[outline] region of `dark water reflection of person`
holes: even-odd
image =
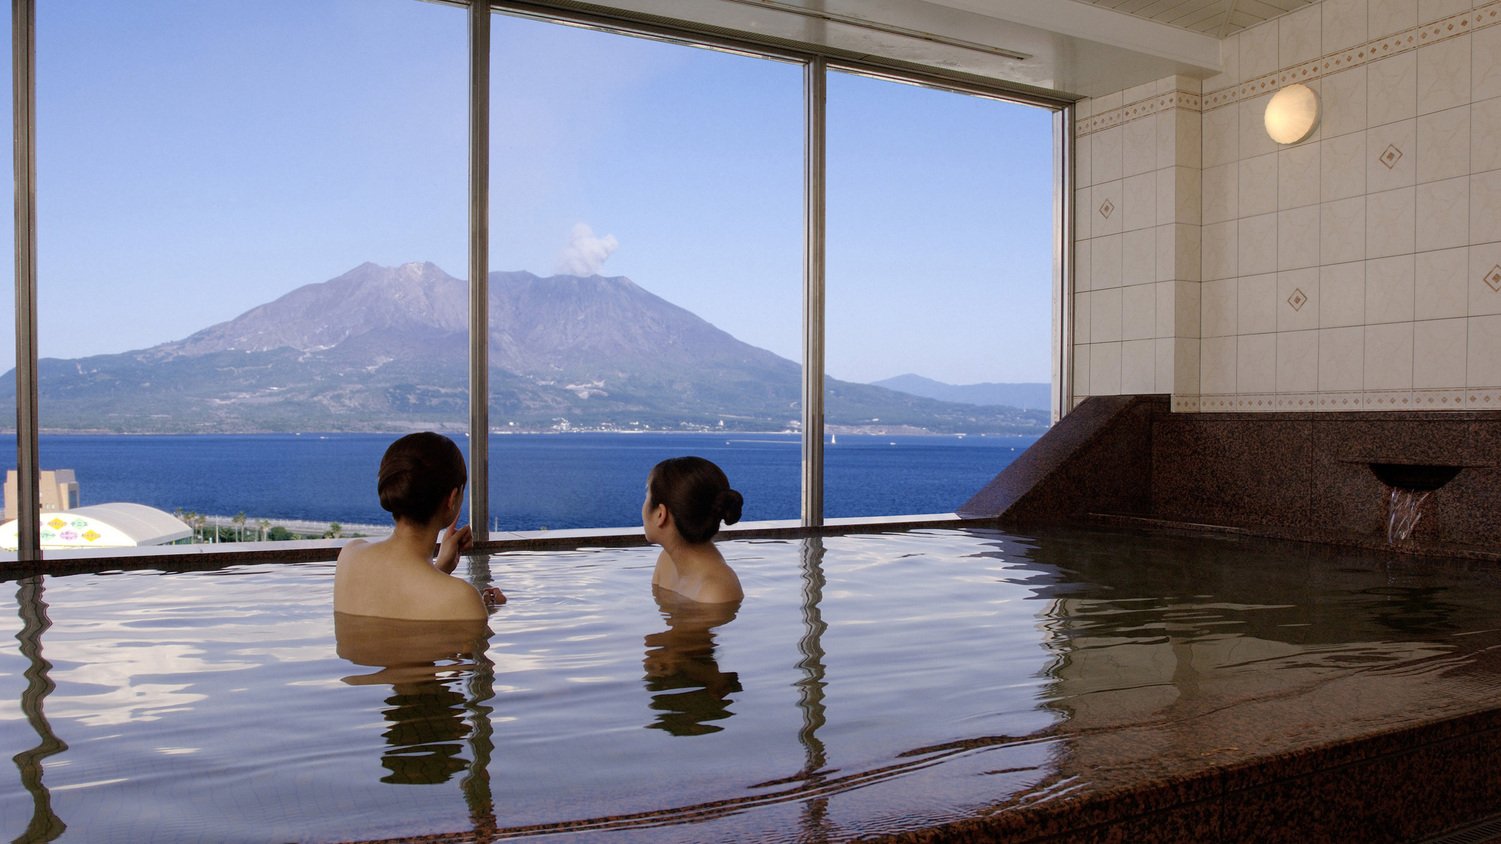
[[[669,591],[654,587],[654,594],[667,626],[667,630],[645,636],[646,651],[644,661],[646,689],[651,693],[650,708],[659,713],[648,728],[664,730],[675,736],[701,735],[721,731],[723,727],[712,722],[725,720],[733,714],[729,709],[730,695],[742,692],[737,673],[722,671],[715,658],[715,629],[733,621],[738,611],[741,601],[710,604],[688,601]]]
[[[490,631],[485,620],[439,621],[396,620],[335,613],[335,630],[338,656],[357,665],[378,668],[374,673],[345,676],[342,682],[352,685],[391,685],[393,694],[385,700],[384,718],[391,724],[383,735],[388,746],[381,763],[390,773],[380,781],[395,784],[439,784],[470,768],[473,761],[463,758],[471,728],[467,717],[476,706],[465,693],[479,669],[489,667],[483,655]]]

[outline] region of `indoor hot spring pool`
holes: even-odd
[[[534,835],[626,841],[1069,840],[1420,840],[1497,810],[1501,672],[1501,580],[1482,563],[1371,555],[1313,545],[1092,529],[1023,532],[955,529],[720,543],[748,595],[732,612],[658,605],[648,584],[657,549],[642,547],[492,554],[488,567],[511,600],[479,628],[334,617],[332,563],[239,565],[208,571],[41,576],[7,581],[0,661],[0,735],[8,764],[0,775],[0,837],[16,841],[233,842],[418,840],[485,841]]]

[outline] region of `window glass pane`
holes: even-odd
[[[464,267],[466,243],[466,21],[461,9],[406,0],[311,0],[271,4],[84,0],[40,5],[38,20],[39,270],[42,470],[71,472],[84,507],[120,502],[208,517],[196,533],[219,540],[325,533],[337,521],[346,535],[389,527],[375,494],[378,457],[396,433],[426,427],[462,433],[467,423]],[[56,517],[43,522],[58,543],[103,544],[109,533],[87,519]],[[67,475],[56,475],[43,491],[66,495]]]
[[[649,468],[664,458],[693,453],[717,462],[745,497],[744,519],[795,518],[798,509],[800,364],[802,132],[800,65],[497,15],[492,29],[491,222],[491,505],[495,528],[504,529],[637,526]]]
[[[1051,113],[1041,109],[843,73],[828,75],[827,135],[827,257],[825,515],[829,517],[953,512],[1046,428],[1050,377],[1053,183]]]

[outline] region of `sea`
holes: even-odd
[[[132,501],[172,512],[179,509],[211,516],[246,514],[252,525],[259,519],[389,525],[375,495],[379,458],[395,436],[385,434],[305,433],[252,435],[42,435],[39,448],[41,469],[73,469],[80,488],[80,505]],[[801,451],[797,434],[627,433],[492,434],[490,441],[490,527],[494,531],[638,526],[647,473],[661,459],[690,453],[719,464],[745,500],[743,521],[798,519]],[[1038,438],[1034,436],[903,436],[839,435],[825,445],[825,516],[829,518],[953,512]],[[15,467],[15,441],[0,439],[0,455]],[[467,455],[468,439],[454,438]]]

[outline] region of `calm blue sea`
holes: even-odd
[[[254,518],[385,524],[389,519],[376,500],[375,482],[379,458],[394,436],[361,434],[145,436],[43,435],[40,446],[41,468],[75,470],[82,504],[126,501],[215,515],[232,515],[242,511]],[[655,463],[670,456],[697,454],[718,463],[745,498],[745,521],[798,518],[800,447],[795,434],[576,434],[494,435],[491,439],[491,513],[496,530],[638,526],[646,474]],[[1009,463],[1037,437],[840,436],[837,443],[825,445],[826,517],[952,512]],[[15,466],[15,440],[0,440],[0,457]],[[456,438],[467,453],[467,439]]]

